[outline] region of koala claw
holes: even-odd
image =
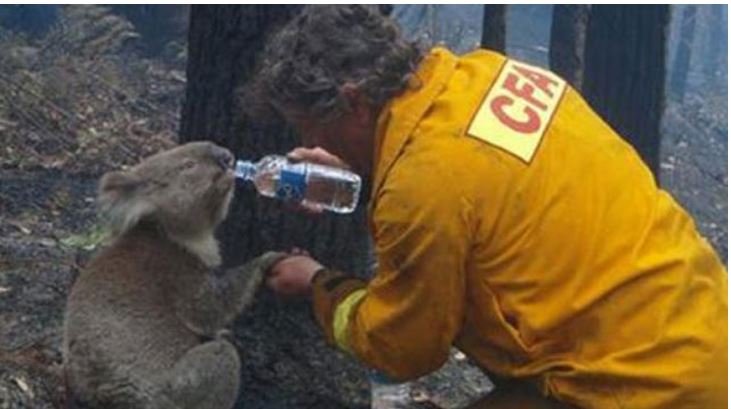
[[[215,339],[218,340],[224,340],[229,342],[233,344],[235,344],[235,340],[233,332],[228,329],[224,328],[219,330],[215,333]]]

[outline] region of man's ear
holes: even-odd
[[[341,91],[347,100],[353,116],[357,119],[358,123],[364,126],[368,125],[371,119],[371,113],[372,109],[369,102],[359,87],[355,83],[347,82],[341,86]]]
[[[106,174],[100,179],[97,201],[100,212],[106,218],[112,231],[116,235],[121,234],[133,227],[141,218],[151,213],[153,208],[149,203],[137,194],[143,185],[143,181],[132,172],[114,171]]]

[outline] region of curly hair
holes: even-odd
[[[245,105],[258,116],[269,113],[304,115],[316,120],[325,122],[336,118],[349,110],[349,104],[342,91],[342,85],[346,83],[355,84],[371,106],[379,108],[405,88],[423,53],[416,43],[405,39],[395,22],[381,13],[378,6],[356,5],[344,5],[326,6],[305,6],[301,12],[270,38],[259,58],[256,74],[244,91]]]

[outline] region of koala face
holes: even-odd
[[[103,176],[99,186],[99,203],[102,213],[106,215],[114,233],[121,234],[128,230],[141,220],[150,220],[158,223],[171,235],[183,237],[195,236],[212,230],[225,218],[233,195],[235,178],[233,172],[234,158],[230,151],[209,142],[192,142],[144,159],[141,163],[126,171],[111,172]]]

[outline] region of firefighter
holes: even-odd
[[[370,182],[369,221],[379,267],[369,283],[326,267],[306,254],[293,254],[270,270],[267,284],[279,294],[311,296],[314,313],[328,341],[396,381],[410,380],[441,367],[455,345],[498,381],[496,391],[474,407],[717,408],[727,405],[727,272],[718,257],[679,204],[658,186],[634,149],[615,133],[564,80],[550,72],[483,49],[460,57],[441,47],[424,52],[401,35],[394,22],[369,5],[309,6],[271,38],[260,60],[261,67],[249,88],[249,101],[279,114],[299,130],[304,146],[290,153],[294,159],[352,168]]]

